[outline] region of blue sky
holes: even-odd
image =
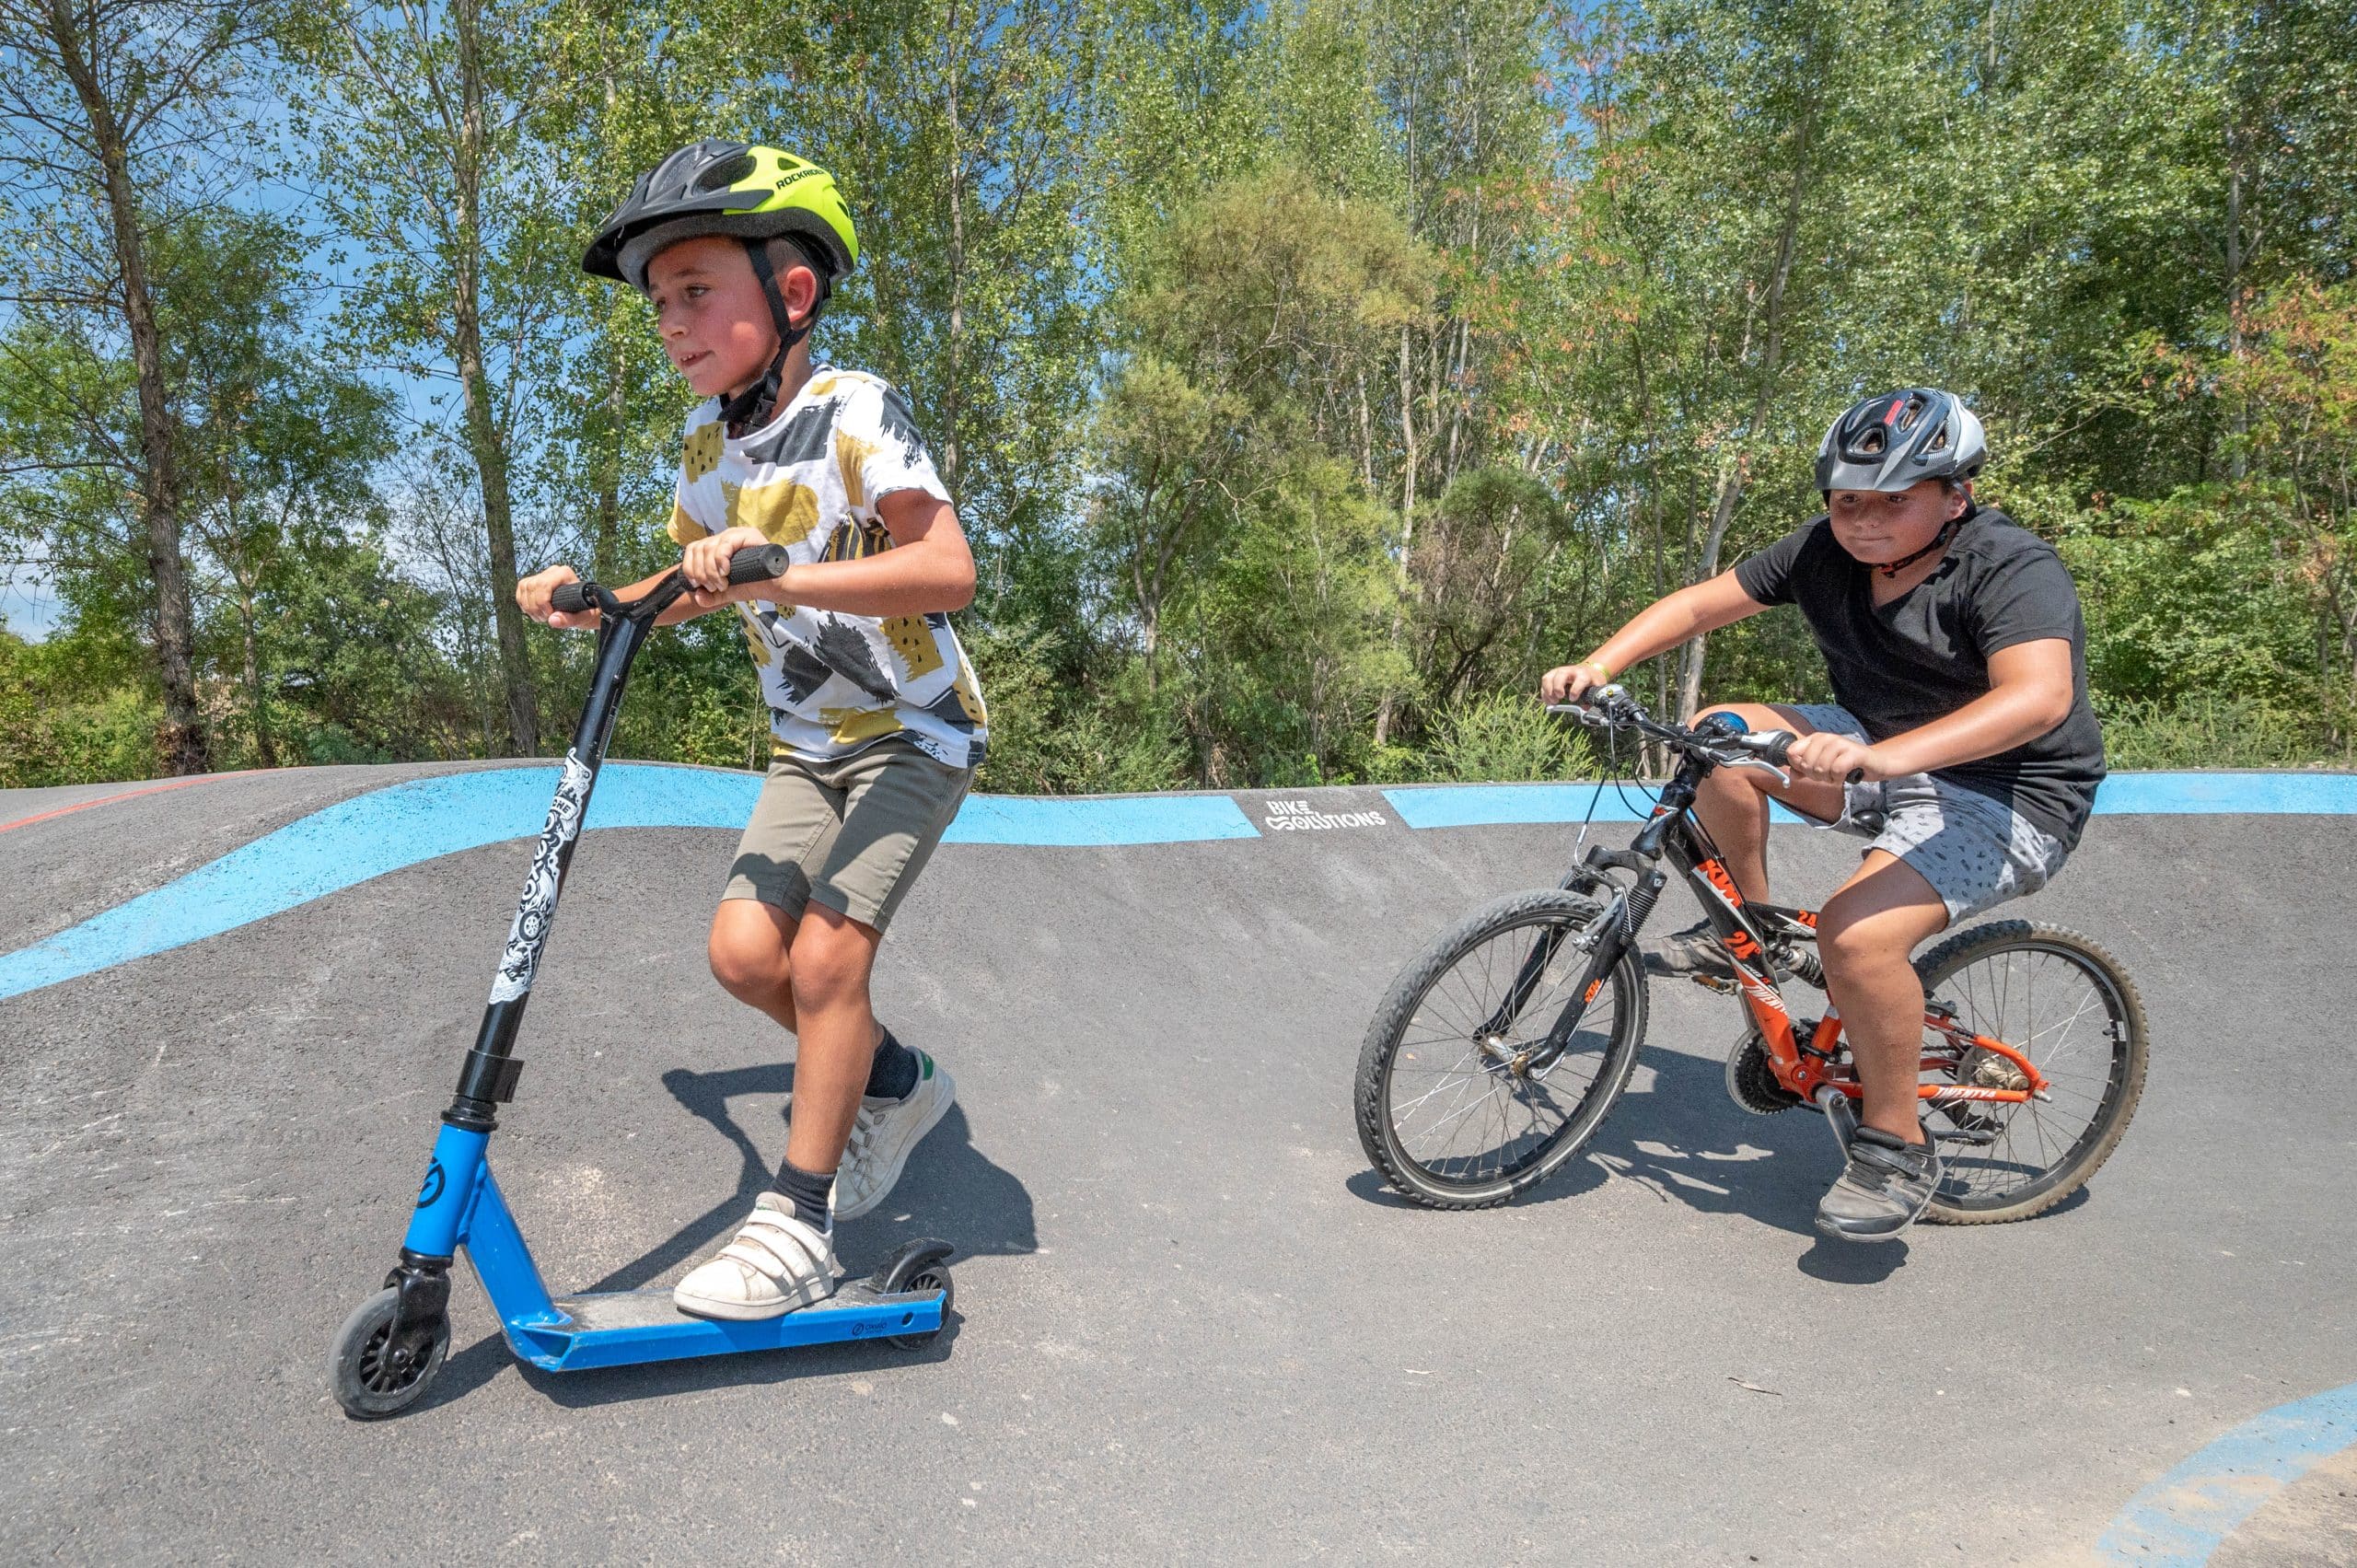
[[[20,569],[14,581],[0,580],[0,627],[29,641],[41,641],[54,625],[60,608],[58,602],[51,594],[46,580],[36,575],[29,569]]]

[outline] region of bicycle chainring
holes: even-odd
[[[1729,1096],[1740,1109],[1754,1115],[1771,1115],[1801,1105],[1803,1101],[1776,1080],[1764,1041],[1756,1029],[1747,1029],[1727,1055],[1724,1078]]]

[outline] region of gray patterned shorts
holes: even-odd
[[[1834,822],[1817,824],[1869,838],[1867,850],[1881,849],[1910,866],[1933,887],[1946,906],[1950,924],[2000,903],[2038,891],[2061,868],[2068,854],[2060,841],[1994,798],[1924,773],[1847,785],[1842,816]],[[1865,728],[1849,711],[1833,704],[1787,704],[1815,729],[1867,742]]]

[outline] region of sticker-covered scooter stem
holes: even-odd
[[[522,997],[530,990],[557,903],[563,876],[564,852],[578,833],[593,776],[592,770],[569,749],[563,763],[563,772],[489,996],[493,1004]]]

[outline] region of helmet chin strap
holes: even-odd
[[[1968,501],[1967,509],[1956,517],[1946,521],[1932,540],[1923,547],[1897,561],[1876,564],[1875,570],[1887,578],[1894,577],[1908,567],[1943,549],[1965,522],[1969,520],[1977,512],[1977,504]]]
[[[815,304],[809,319],[798,327],[794,325],[779,287],[764,240],[749,239],[745,242],[750,262],[767,301],[780,344],[761,378],[723,402],[720,414],[731,436],[737,436],[765,421],[775,407],[782,387],[785,364],[792,348],[809,333],[817,313]]]

